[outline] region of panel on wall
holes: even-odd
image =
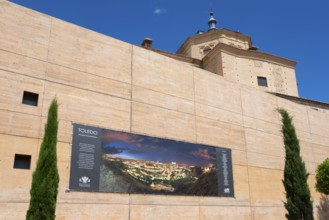
[[[180,195],[218,196],[229,197],[234,196],[231,151],[230,149],[159,138],[88,126],[77,124],[73,124],[73,139],[70,182],[70,189],[81,191],[90,191],[126,193]]]

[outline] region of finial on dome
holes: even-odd
[[[210,14],[210,18],[208,22],[209,29],[208,31],[216,30],[217,29],[216,26],[216,22],[217,24],[216,20],[213,15],[214,15],[213,9],[211,9]]]

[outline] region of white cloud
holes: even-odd
[[[153,13],[157,15],[165,14],[167,11],[166,9],[162,8],[156,8]]]

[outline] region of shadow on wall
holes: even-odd
[[[317,207],[318,214],[319,220],[328,220],[329,218],[329,196],[322,195],[322,197],[320,199],[320,203]]]

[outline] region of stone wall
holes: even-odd
[[[285,210],[282,203],[285,199],[283,186],[281,182],[284,163],[284,152],[282,136],[280,130],[280,116],[276,111],[276,107],[283,107],[293,115],[298,135],[301,141],[302,154],[308,170],[311,174],[309,180],[315,207],[319,204],[320,195],[314,191],[314,174],[316,165],[324,160],[329,154],[329,114],[328,110],[314,108],[289,101],[250,87],[231,82],[220,76],[159,54],[85,29],[22,7],[6,1],[0,0],[0,79],[1,83],[0,110],[0,219],[23,219],[28,206],[31,177],[38,155],[49,103],[56,96],[59,102],[58,163],[60,174],[60,180],[56,219],[240,219],[284,219]],[[235,198],[184,196],[140,195],[101,193],[71,192],[67,191],[69,182],[72,130],[72,122],[165,138],[224,147],[232,149]],[[32,165],[30,170],[13,169],[14,155],[18,153],[32,155]],[[38,107],[22,104],[23,90],[40,94]]]
[[[295,71],[294,67],[286,66],[279,63],[272,62],[268,60],[262,59],[254,59],[246,57],[241,57],[231,54],[223,52],[221,56],[221,59],[223,63],[223,76],[229,80],[256,88],[261,89],[257,82],[257,77],[266,77],[267,81],[267,87],[263,87],[263,90],[296,96],[298,96],[297,83],[295,76]]]
[[[208,71],[221,76],[225,79],[232,82],[249,86],[262,91],[266,91],[289,95],[298,97],[298,93],[297,82],[295,74],[295,68],[296,62],[261,52],[240,49],[224,44],[219,43],[203,60],[203,68]],[[262,86],[258,84],[258,77],[266,78],[267,84],[268,85]]]

